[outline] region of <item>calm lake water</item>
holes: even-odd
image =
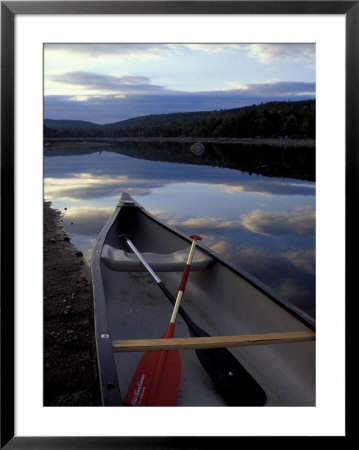
[[[254,162],[246,156],[251,151],[235,145],[206,145],[206,151],[200,156],[190,152],[189,145],[130,143],[110,145],[92,143],[85,146],[78,144],[57,146],[44,153],[44,196],[64,214],[64,228],[69,234],[73,243],[82,251],[89,263],[94,244],[101,229],[113,211],[122,193],[127,192],[153,214],[186,234],[201,234],[204,244],[251,274],[277,293],[315,317],[315,184],[313,167],[308,171],[308,160],[313,161],[314,150],[298,150],[294,159],[292,149],[279,149],[272,159],[274,163],[270,168],[264,159],[268,149],[256,149],[256,157]]]

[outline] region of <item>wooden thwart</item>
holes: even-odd
[[[113,352],[137,352],[167,350],[180,350],[233,347],[274,344],[300,342],[315,340],[315,332],[308,330],[307,331],[278,333],[256,334],[227,336],[205,337],[176,338],[166,339],[119,340],[112,341],[112,348]]]

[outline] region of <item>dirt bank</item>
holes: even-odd
[[[44,202],[44,406],[95,406],[100,404],[94,342],[92,291],[90,281],[89,270],[84,261],[82,253],[72,245],[70,238],[63,230],[61,212],[53,209],[50,202]]]

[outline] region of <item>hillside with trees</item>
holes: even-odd
[[[278,138],[285,137],[297,139],[315,139],[315,125],[316,105],[315,100],[293,102],[273,102],[234,109],[222,110],[152,115],[134,118],[110,124],[101,125],[85,121],[57,120],[44,119],[44,138],[107,138],[126,137],[155,138],[166,137],[221,138],[225,137],[230,138]]]

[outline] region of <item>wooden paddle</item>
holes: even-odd
[[[123,402],[127,406],[176,406],[181,375],[181,363],[178,350],[172,350],[170,351],[162,351],[146,352],[142,357],[137,367]],[[201,240],[201,236],[191,235],[192,243],[186,264],[183,273],[173,311],[169,324],[165,332],[161,338],[173,338],[174,334],[175,322],[180,304],[185,288],[197,240]]]
[[[262,388],[243,366],[227,348],[214,348],[212,349],[195,349],[197,356],[202,365],[207,372],[218,391],[229,406],[263,406],[266,400],[266,394]],[[177,303],[174,297],[150,266],[142,255],[131,241],[128,236],[122,235],[126,242],[161,289],[172,304]],[[192,320],[183,308],[179,305],[178,312],[185,322],[192,337],[210,337],[210,335],[197,325]]]

